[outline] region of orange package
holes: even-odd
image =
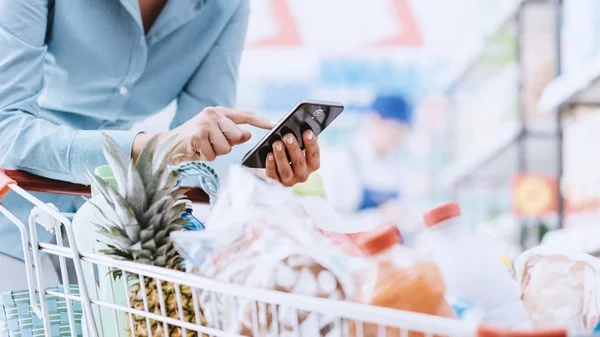
[[[395,309],[451,318],[455,318],[455,313],[445,298],[445,286],[439,269],[433,261],[415,258],[407,248],[399,246],[400,240],[400,234],[395,226],[384,226],[375,231],[361,234],[355,241],[356,245],[368,258],[373,260],[373,264],[376,268],[376,273],[370,273],[364,281],[364,285],[357,301],[368,304]],[[364,324],[363,328],[365,337],[378,336],[378,326],[371,324]],[[401,336],[401,331],[396,328],[387,327],[386,332],[388,337]],[[413,337],[421,336],[425,334],[412,331],[407,335]],[[356,328],[352,323],[351,330]]]

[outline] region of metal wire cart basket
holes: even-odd
[[[78,251],[71,220],[73,215],[59,212],[56,208],[33,197],[27,190],[80,195],[89,195],[88,187],[44,179],[19,171],[0,171],[0,199],[8,193],[17,193],[32,209],[28,224],[24,223],[0,203],[0,212],[20,229],[27,277],[26,290],[14,291],[0,295],[0,336],[236,336],[217,325],[205,323],[198,303],[199,290],[230,299],[232,315],[237,312],[236,303],[252,301],[251,328],[244,336],[368,336],[363,326],[376,326],[377,336],[567,336],[565,331],[511,332],[483,327],[467,322],[359,304],[297,295],[220,282],[184,272],[113,259],[104,255]],[[131,278],[138,280],[143,294],[150,292],[146,285],[159,284],[157,291],[159,306],[152,309],[147,296],[142,296],[138,305],[132,304],[126,292]],[[41,259],[43,253],[59,258],[61,284],[56,286],[45,285]],[[298,313],[307,313],[318,322],[326,317],[328,330],[306,331],[300,328],[298,320],[289,322],[289,317],[298,317]],[[210,197],[200,189],[192,189],[188,196],[192,201],[206,203]],[[40,228],[52,232],[55,238],[54,243],[39,242],[38,235]],[[124,277],[102,283],[102,275],[118,269]],[[191,295],[194,309],[190,317],[182,308]],[[176,317],[167,315],[167,306],[175,306],[179,309]],[[96,282],[90,282],[83,276],[90,270],[95,273]],[[67,271],[67,263],[73,266],[76,278],[70,277]],[[212,192],[215,186],[209,181],[204,181],[204,187]],[[268,334],[258,328],[267,323],[270,327]],[[215,301],[203,311],[216,310]],[[285,320],[286,325],[292,324],[293,329],[281,329]],[[172,291],[166,292],[166,283]]]

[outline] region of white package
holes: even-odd
[[[563,327],[574,333],[590,333],[598,323],[600,316],[600,260],[581,252],[545,246],[540,246],[529,250],[520,255],[515,262],[515,269],[517,278],[521,286],[522,299],[529,312],[535,328]]]

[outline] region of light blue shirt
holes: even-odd
[[[49,38],[45,43],[48,15],[48,0],[2,0],[0,4],[0,168],[24,170],[45,177],[86,184],[85,171],[106,163],[102,151],[103,139],[99,130],[109,133],[129,154],[136,133],[129,130],[133,123],[140,121],[159,111],[173,101],[177,100],[177,111],[170,128],[178,126],[209,106],[230,106],[234,105],[237,74],[248,23],[249,0],[170,0],[148,33],[144,33],[138,0],[56,0]],[[17,228],[0,216],[0,252],[17,257],[23,256]],[[26,221],[32,206],[10,192],[2,203]],[[71,197],[36,194],[43,200],[54,203],[62,211],[73,211],[78,203]]]

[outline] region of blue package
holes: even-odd
[[[480,321],[483,316],[483,312],[472,304],[468,302],[461,299],[451,298],[447,298],[448,303],[451,305],[456,315],[458,320],[465,321],[469,321],[477,323]]]

